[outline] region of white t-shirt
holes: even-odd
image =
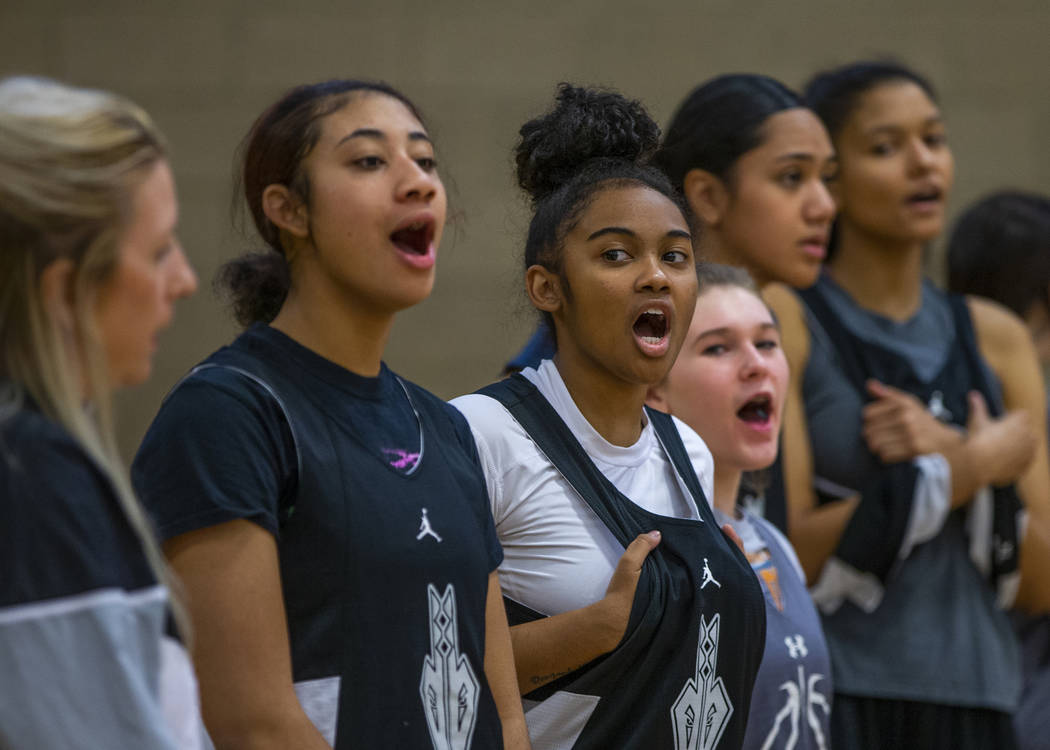
[[[505,553],[499,572],[504,595],[547,616],[586,606],[602,598],[624,548],[542,452],[501,403],[486,396],[474,394],[460,397],[450,402],[466,416],[474,435],[490,496],[497,532]],[[600,471],[629,499],[654,514],[683,518],[700,519],[692,497],[672,466],[647,419],[638,442],[625,448],[608,443],[587,421],[574,402],[552,360],[544,360],[537,370],[527,369],[520,373],[534,384],[568,426]],[[705,442],[682,421],[674,420],[706,496],[712,498],[713,460]]]

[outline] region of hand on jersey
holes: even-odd
[[[659,531],[652,531],[637,536],[626,549],[618,562],[601,603],[606,627],[608,627],[611,640],[610,651],[618,645],[626,632],[637,586],[645,559],[660,542],[661,536]]]
[[[875,398],[863,408],[862,415],[863,421],[862,434],[870,450],[886,463],[892,463],[911,460],[918,456],[933,453],[942,453],[950,447],[957,446],[963,442],[964,436],[961,430],[942,422],[932,415],[924,404],[913,394],[886,385],[876,380],[869,380],[866,385],[869,394]]]
[[[986,403],[979,392],[969,392],[970,416],[967,426],[969,435],[968,439],[975,456],[977,465],[986,484],[1003,485],[1016,481],[1024,472],[1033,458],[1037,440],[1031,426],[1028,414],[1021,410],[1014,410],[998,418],[993,418],[989,415]]]

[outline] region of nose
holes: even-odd
[[[433,169],[426,169],[413,158],[406,155],[403,161],[403,169],[397,185],[397,197],[399,201],[417,200],[425,202],[431,201],[443,187],[439,177]]]
[[[921,138],[914,138],[909,150],[910,158],[910,165],[913,171],[920,172],[924,172],[930,170],[935,163],[936,157],[929,145]]]
[[[180,244],[172,253],[172,264],[170,269],[168,290],[170,299],[174,300],[191,296],[198,288],[198,278]]]
[[[817,180],[803,207],[803,218],[808,222],[827,224],[833,219],[836,211],[836,205],[824,180]]]
[[[666,291],[670,286],[670,281],[659,251],[645,255],[642,264],[636,285],[639,290],[650,291]]]
[[[766,375],[768,371],[768,364],[766,358],[753,342],[747,342],[742,348],[742,359],[740,373],[741,380],[748,380],[757,378]]]

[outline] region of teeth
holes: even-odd
[[[647,343],[653,345],[659,344],[662,340],[662,338],[658,337],[642,336],[642,340]]]

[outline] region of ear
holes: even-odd
[[[667,398],[667,381],[666,378],[658,384],[649,387],[646,394],[645,403],[652,408],[670,414],[671,412],[670,405]]]
[[[561,282],[557,274],[540,265],[533,265],[526,270],[526,291],[533,305],[539,310],[550,313],[557,311],[563,303],[564,299],[561,288]]]
[[[75,330],[74,282],[75,268],[73,261],[67,258],[58,258],[49,263],[40,274],[38,290],[45,309],[49,315],[63,333],[70,334]]]
[[[717,226],[725,215],[729,204],[729,193],[722,179],[703,169],[695,168],[686,173],[683,182],[683,192],[690,206],[697,217],[707,226]]]
[[[271,184],[264,189],[261,202],[264,214],[278,229],[287,232],[297,238],[304,239],[309,236],[309,228],[307,206],[287,186],[279,184]]]

